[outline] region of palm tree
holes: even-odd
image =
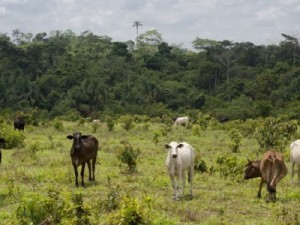
[[[134,21],[133,23],[133,27],[136,27],[136,36],[138,36],[138,30],[139,26],[143,26],[142,25],[141,21]]]

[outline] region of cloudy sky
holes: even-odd
[[[300,0],[0,0],[0,33],[6,33],[10,35],[15,28],[25,33],[29,32],[35,34],[41,32],[49,32],[55,30],[63,31],[70,29],[78,35],[82,32],[88,30],[98,35],[107,35],[115,41],[121,41],[134,40],[136,36],[136,29],[132,26],[134,21],[141,21],[140,33],[150,30],[155,29],[161,33],[164,40],[170,44],[181,44],[187,48],[191,48],[193,40],[198,37],[220,41],[225,40],[236,42],[244,42],[249,41],[257,45],[264,44],[276,44],[283,39],[280,33],[285,33],[293,36],[300,37]]]

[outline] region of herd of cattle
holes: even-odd
[[[173,198],[177,200],[184,195],[185,181],[186,183],[185,171],[188,171],[188,179],[190,196],[193,195],[192,191],[194,170],[195,150],[189,143],[185,142],[178,143],[173,141],[165,145],[168,150],[166,161],[166,166],[173,190]],[[267,201],[276,201],[276,187],[280,180],[286,176],[288,170],[284,160],[283,154],[275,151],[268,151],[263,154],[262,159],[253,161],[248,160],[248,163],[245,168],[244,173],[244,178],[246,180],[260,177],[261,179],[257,196],[261,198],[261,190],[264,184],[266,184],[269,195],[268,196]],[[73,140],[70,153],[75,175],[75,185],[78,186],[78,166],[81,165],[81,185],[84,186],[84,174],[85,164],[87,164],[89,171],[89,181],[95,181],[95,169],[98,147],[98,141],[93,135],[83,135],[77,132],[72,135],[68,135],[67,139]],[[290,148],[291,176],[291,180],[293,184],[294,170],[294,166],[297,165],[298,183],[300,186],[300,140],[297,140],[291,143]],[[14,129],[18,129],[20,131],[24,131],[25,121],[23,117],[17,117],[14,122]],[[174,119],[174,126],[188,126],[189,118],[187,117],[179,117]],[[6,141],[2,138],[0,138],[0,144],[4,145]],[[0,164],[2,158],[1,149],[0,151]]]

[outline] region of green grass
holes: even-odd
[[[263,188],[262,199],[256,199],[259,183],[259,179],[244,181],[242,170],[232,176],[225,178],[220,176],[216,159],[220,155],[236,157],[240,169],[247,161],[246,157],[255,159],[258,146],[254,137],[243,138],[239,153],[232,153],[230,147],[230,139],[224,130],[209,129],[193,135],[192,129],[187,129],[180,127],[171,129],[167,136],[159,136],[157,145],[153,140],[154,134],[165,129],[162,124],[150,123],[149,129],[144,129],[142,124],[136,124],[132,130],[125,131],[119,123],[115,125],[114,131],[109,132],[106,124],[102,123],[95,134],[91,123],[87,123],[82,126],[77,123],[63,121],[63,128],[58,129],[50,123],[46,125],[37,127],[28,126],[25,130],[25,144],[24,148],[8,150],[2,150],[3,158],[0,167],[0,224],[22,224],[17,217],[17,210],[22,204],[29,205],[29,199],[33,196],[40,196],[42,203],[49,201],[48,194],[54,190],[59,194],[53,205],[60,205],[60,199],[65,202],[63,208],[63,217],[60,224],[76,224],[75,220],[74,205],[70,199],[76,194],[82,194],[83,207],[88,213],[86,214],[91,224],[109,224],[116,219],[120,218],[122,203],[125,197],[136,200],[140,211],[140,215],[155,224],[300,224],[300,214],[300,187],[291,184],[289,174],[280,182],[277,188],[278,201],[274,203],[265,203],[266,187]],[[186,196],[179,201],[175,201],[171,198],[172,192],[169,178],[165,168],[165,160],[167,151],[163,146],[172,140],[189,142],[201,156],[208,168],[216,168],[214,173],[195,174],[193,191],[195,196],[191,200]],[[74,173],[69,153],[72,142],[65,137],[72,132],[79,131],[85,134],[93,134],[98,138],[100,145],[96,168],[96,182],[92,183],[88,181],[88,169],[85,170],[85,187],[75,187]],[[132,174],[127,172],[125,165],[120,166],[115,150],[123,139],[128,141],[134,149],[139,148],[141,153],[138,158],[137,172]],[[106,203],[116,201],[117,209],[110,210]],[[107,198],[114,193],[116,194],[115,199]],[[188,183],[184,193],[188,194]],[[107,184],[110,177],[111,187]],[[288,145],[286,151],[288,156]]]

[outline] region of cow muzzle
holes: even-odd
[[[172,157],[173,158],[177,158],[177,154],[173,154]]]

